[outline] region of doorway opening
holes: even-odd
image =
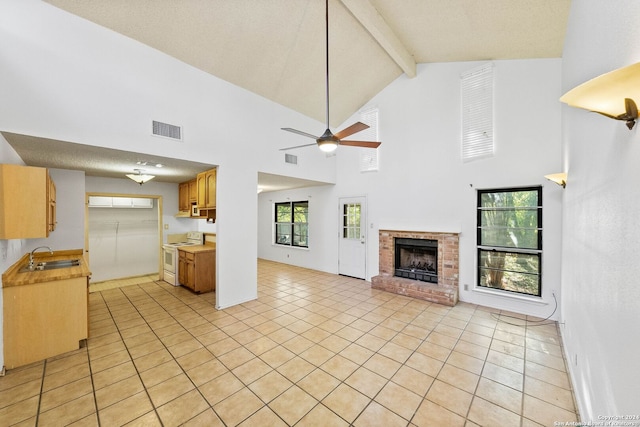
[[[161,279],[162,263],[161,245],[162,239],[162,197],[155,195],[125,194],[116,193],[86,193],[85,218],[85,254],[92,273],[91,284],[113,280],[134,282],[138,277],[145,282]]]

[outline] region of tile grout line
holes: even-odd
[[[145,386],[138,369],[130,352],[130,350],[126,343],[124,336],[122,336],[122,331],[115,319],[113,312],[106,300],[105,299],[106,306],[117,330],[121,340],[125,348],[138,377],[151,404],[158,420],[161,420],[156,407],[152,400],[147,387]],[[138,314],[140,314],[138,309],[121,289],[122,288],[115,288],[120,292],[135,309]],[[98,424],[101,425],[100,416],[100,411],[96,402],[96,415],[98,419]],[[120,402],[116,402],[106,407],[111,406]],[[128,422],[130,422],[141,417],[138,417]],[[89,343],[87,343],[87,349],[89,349]],[[101,298],[103,293],[100,290]],[[96,395],[94,390],[94,400]],[[146,415],[145,413],[140,416]],[[92,381],[92,387],[93,385],[93,379]]]

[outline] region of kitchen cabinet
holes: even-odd
[[[188,182],[188,190],[189,198],[188,196],[189,204],[196,203],[197,203],[198,192],[197,187],[197,181],[198,180],[194,179]]]
[[[199,245],[195,246],[182,246],[178,248],[178,277],[179,283],[197,293],[201,293],[215,291],[216,257],[215,250],[215,246],[207,245]]]
[[[55,230],[56,213],[55,194],[55,185],[51,179],[46,168],[32,167],[9,164],[0,164],[0,239],[11,239],[44,238],[49,236],[49,232]]]
[[[191,207],[190,198],[190,193],[189,182],[179,183],[179,212],[190,212]]]
[[[89,196],[88,204],[89,208],[117,208],[152,209],[154,206],[153,198],[110,197],[106,196]]]
[[[202,210],[212,209],[216,209],[216,197],[217,175],[217,169],[211,169],[197,175],[197,188],[198,192],[197,199],[197,207]]]
[[[47,194],[48,206],[47,219],[48,229],[48,233],[55,231],[56,226],[57,222],[56,213],[56,187],[54,182],[47,172],[47,188],[48,192]]]
[[[2,275],[4,364],[7,369],[12,369],[78,349],[83,345],[89,334],[88,309],[88,281],[90,274],[82,249],[64,251],[57,251],[51,256],[48,251],[36,253],[35,263],[75,259],[80,261],[78,265],[48,270],[22,272],[21,268],[28,264],[29,257],[27,253]]]
[[[189,181],[185,182],[179,184],[179,213],[188,213],[188,215],[183,216],[194,216],[192,213],[192,205],[197,203],[198,197],[198,193],[197,178]]]
[[[44,282],[27,285],[3,288],[4,310],[4,362],[7,369],[22,366],[80,348],[81,342],[88,338],[88,277],[82,277],[49,282]]]

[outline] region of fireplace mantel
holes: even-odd
[[[451,306],[455,305],[458,300],[459,266],[459,232],[385,230],[379,230],[379,275],[372,278],[372,288],[409,296]],[[437,259],[438,283],[428,283],[394,276],[395,264],[395,245],[394,240],[398,238],[419,239],[438,240],[438,255]]]

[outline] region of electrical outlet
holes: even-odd
[[[467,291],[469,290],[469,288],[468,284],[464,284],[464,290]]]
[[[578,356],[576,352],[575,357],[575,366],[578,366]]]
[[[169,229],[169,224],[164,224],[164,229],[167,230]]]

